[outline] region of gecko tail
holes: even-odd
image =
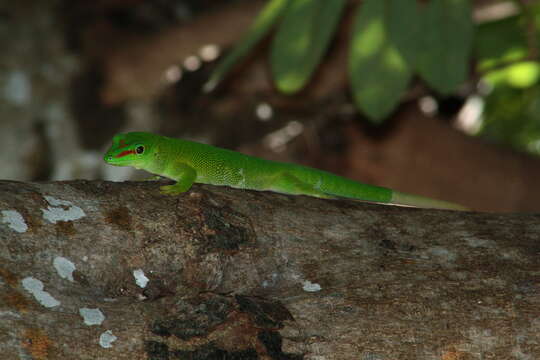
[[[471,210],[461,205],[445,201],[404,193],[393,191],[392,196],[390,203],[398,205],[412,206],[416,207],[438,209],[454,210],[465,211]]]

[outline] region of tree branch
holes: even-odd
[[[128,359],[170,359],[181,358],[352,359],[509,358],[517,353],[534,358],[540,355],[538,336],[540,251],[538,240],[540,216],[533,214],[507,215],[426,210],[344,201],[337,201],[199,185],[178,198],[160,195],[156,184],[143,182],[115,183],[96,181],[29,183],[1,181],[0,192],[0,347],[5,358]]]

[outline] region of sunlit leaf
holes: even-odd
[[[473,39],[473,27],[471,9],[469,0],[430,0],[420,14],[421,21],[421,29],[418,33],[419,48],[413,65],[423,79],[437,90],[444,94],[452,93],[460,83],[466,79],[468,73],[471,50]]]
[[[532,41],[536,43],[536,47],[540,46],[540,42],[537,36],[530,37],[532,31],[536,30],[536,34],[540,34],[540,22],[533,19],[540,19],[540,4],[536,2],[528,2],[517,15],[480,24],[477,28],[477,33],[475,39],[475,57],[478,63],[477,68],[483,75],[482,79],[489,91],[483,96],[484,104],[480,133],[482,137],[490,142],[495,142],[513,147],[518,150],[540,155],[540,96],[540,63],[529,59]]]
[[[491,142],[496,142],[511,146],[522,151],[527,151],[540,156],[540,123],[538,120],[540,116],[540,86],[538,82],[530,87],[515,87],[505,81],[497,84],[488,95],[484,98],[485,104],[482,126],[480,135]],[[492,72],[493,74],[501,72],[500,70]]]
[[[474,45],[475,53],[475,57],[478,63],[478,70],[484,72],[490,69],[498,67],[504,64],[524,59],[528,54],[527,41],[526,34],[523,30],[523,24],[524,20],[522,15],[518,15],[481,24],[477,28]]]
[[[537,84],[540,79],[540,65],[538,62],[530,61],[524,61],[522,62],[516,63],[497,70],[492,71],[486,74],[483,79],[492,86],[505,85],[516,88],[527,88]]]
[[[333,34],[345,4],[345,0],[295,0],[287,7],[272,44],[271,53],[271,65],[273,78],[278,89],[285,93],[293,93],[303,88],[314,71],[324,53]]]
[[[252,47],[265,36],[288,5],[289,0],[270,0],[257,17],[253,25],[244,38],[237,43],[237,44],[221,62],[217,66],[204,86],[204,91],[212,91],[223,79],[232,67],[234,65],[249,52]]]
[[[409,81],[411,74],[409,67],[395,45],[388,36],[387,20],[386,15],[390,0],[364,0],[356,15],[350,51],[349,66],[353,96],[358,107],[374,122],[378,123],[395,108]]]

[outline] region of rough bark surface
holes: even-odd
[[[26,183],[2,181],[0,185],[0,349],[3,359],[427,359],[540,359],[540,215],[528,214],[505,215],[425,210],[343,201],[325,200],[197,185],[186,195],[172,197],[160,195],[156,183],[116,183],[93,181]]]

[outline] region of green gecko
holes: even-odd
[[[322,198],[347,198],[382,203],[430,208],[465,210],[462,206],[447,202],[399,192],[387,188],[360,183],[331,173],[304,166],[261,159],[233,151],[195,142],[166,137],[144,132],[133,132],[116,135],[113,139],[113,144],[104,156],[104,162],[117,166],[129,166],[175,180],[175,184],[160,187],[161,193],[175,195],[188,191],[194,183],[229,186],[234,188],[276,192],[297,195],[305,195]]]

